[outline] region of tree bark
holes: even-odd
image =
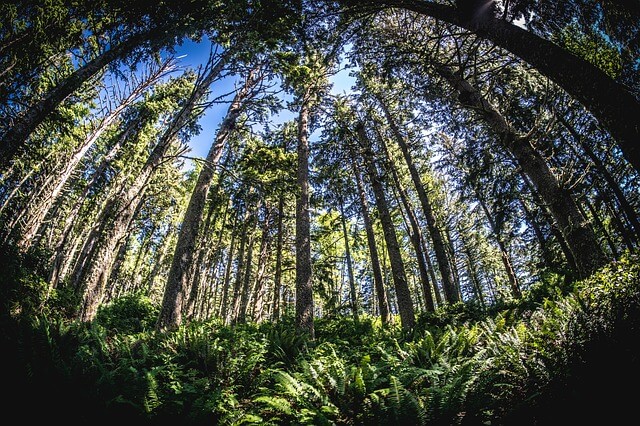
[[[117,59],[124,57],[138,47],[146,39],[152,35],[148,32],[133,35],[128,39],[111,48],[76,70],[57,85],[40,100],[33,105],[20,117],[15,121],[11,127],[2,137],[0,144],[0,170],[5,169],[24,146],[29,136],[45,119],[51,113],[66,99],[77,90],[86,82],[106,66]]]
[[[282,273],[283,241],[283,228],[284,206],[284,195],[280,195],[278,201],[278,216],[277,229],[276,252],[276,259],[273,291],[272,314],[271,316],[274,321],[278,320],[280,316],[280,308]]]
[[[419,172],[414,162],[405,139],[397,125],[386,104],[381,97],[377,96],[377,99],[386,117],[395,140],[401,149],[405,161],[408,167],[413,183],[418,195],[432,241],[435,254],[442,281],[442,287],[444,291],[447,302],[454,303],[460,301],[459,292],[455,285],[451,266],[446,253],[445,241],[437,221],[428,195]]]
[[[31,201],[29,209],[36,213],[27,216],[18,244],[24,252],[28,250],[36,234],[43,232],[42,225],[46,215],[57,201],[69,179],[86,154],[95,144],[100,137],[115,121],[122,112],[171,69],[170,62],[165,62],[143,81],[131,90],[129,94],[121,101],[119,105],[102,118],[93,129],[65,162],[62,167],[53,177],[51,184],[41,188]]]
[[[567,190],[561,187],[556,178],[543,158],[533,147],[528,138],[517,133],[500,113],[466,80],[446,67],[438,64],[436,68],[437,72],[460,94],[459,98],[464,99],[463,105],[475,111],[481,116],[497,135],[498,142],[515,157],[523,171],[531,180],[537,191],[545,202],[559,227],[575,259],[579,276],[583,278],[588,276],[604,263],[605,258],[592,231],[580,213],[574,200]]]
[[[415,325],[415,316],[413,303],[407,281],[400,248],[392,219],[384,193],[384,189],[376,168],[370,141],[366,133],[362,123],[358,123],[356,128],[358,139],[362,147],[362,153],[371,183],[380,217],[390,262],[402,328],[409,329]]]
[[[356,165],[357,161],[352,149],[350,149],[351,165],[354,176],[356,182],[362,217],[364,222],[370,256],[373,277],[374,287],[377,299],[380,317],[383,325],[387,325],[391,320],[388,301],[381,269],[380,265],[379,254],[377,247],[373,225],[370,215],[364,187],[360,173]]]
[[[476,192],[476,197],[486,217],[495,240],[499,249],[502,262],[510,284],[512,295],[517,298],[521,298],[522,296],[519,281],[515,273],[512,262],[501,234],[499,233],[495,222],[482,195],[479,192],[477,188],[473,188]]]
[[[303,97],[298,119],[297,169],[297,180],[298,190],[296,198],[296,325],[298,330],[309,335],[311,339],[315,338],[313,313],[314,309],[312,279],[311,247],[310,240],[310,196],[309,173],[309,123],[310,107],[307,95]]]
[[[428,271],[425,260],[425,254],[423,250],[422,235],[418,221],[406,191],[401,182],[395,165],[386,146],[384,138],[379,131],[376,131],[383,152],[385,156],[387,167],[391,173],[393,181],[397,189],[400,200],[404,208],[409,224],[410,230],[408,234],[413,246],[415,252],[420,278],[422,293],[424,298],[425,310],[432,312],[435,311],[435,306]]]
[[[497,18],[489,17],[480,21],[471,21],[462,17],[454,7],[430,1],[402,0],[385,0],[381,2],[372,0],[365,2],[357,2],[356,7],[367,7],[377,9],[388,7],[402,8],[444,21],[468,30],[521,58],[564,89],[567,93],[580,102],[610,133],[618,143],[626,160],[640,173],[640,150],[638,142],[640,138],[640,104],[634,95],[594,65],[576,56],[552,42],[542,38],[507,21]]]
[[[347,265],[347,272],[349,283],[352,314],[356,322],[359,322],[358,305],[358,300],[353,268],[351,255],[349,241],[349,237],[344,210],[343,201],[340,199],[340,208],[341,222],[345,247],[345,253]]]

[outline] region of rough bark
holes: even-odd
[[[443,65],[436,65],[436,71],[461,95],[459,99],[464,99],[463,105],[476,111],[496,134],[498,143],[515,157],[523,172],[532,182],[536,190],[544,201],[563,235],[576,262],[578,273],[582,278],[588,276],[604,263],[605,259],[603,254],[592,231],[579,211],[575,201],[567,190],[562,188],[543,157],[535,150],[527,136],[521,135],[511,127],[504,117],[466,80]]]
[[[413,303],[407,281],[400,248],[392,219],[384,192],[383,186],[375,166],[371,145],[362,123],[358,123],[356,130],[359,141],[362,147],[362,153],[371,183],[380,217],[390,262],[398,306],[402,326],[405,330],[413,327],[415,323],[415,316]]]
[[[379,103],[382,108],[396,142],[401,149],[405,161],[407,165],[415,188],[427,223],[427,227],[433,243],[433,248],[436,256],[436,260],[442,281],[442,285],[447,303],[454,303],[460,301],[459,292],[455,284],[452,269],[446,253],[445,241],[440,228],[437,222],[430,199],[424,186],[419,172],[414,162],[405,139],[397,125],[386,104],[381,97],[377,97]]]
[[[298,191],[296,195],[296,306],[296,326],[301,332],[306,333],[313,339],[315,337],[313,312],[314,310],[312,280],[311,245],[310,236],[310,195],[309,172],[309,123],[310,107],[305,95],[299,112],[298,123],[297,168],[297,179]]]

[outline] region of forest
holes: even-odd
[[[634,388],[640,381],[640,206],[640,0],[197,0],[12,0],[0,3],[0,340],[4,357],[4,416],[25,423],[46,421],[194,425],[476,425],[627,424],[637,400]]]

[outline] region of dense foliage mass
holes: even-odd
[[[37,403],[38,409],[16,412],[26,422],[44,413],[68,423],[100,420],[190,424],[538,424],[600,420],[613,423],[634,404],[622,382],[636,383],[640,370],[633,342],[639,338],[640,152],[640,6],[637,1],[573,0],[559,4],[532,0],[383,0],[379,1],[171,0],[141,2],[69,0],[16,0],[0,6],[0,318],[10,408]]]

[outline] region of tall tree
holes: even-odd
[[[625,158],[640,174],[640,150],[636,141],[640,139],[640,128],[638,122],[640,115],[640,102],[624,86],[617,82],[596,66],[564,49],[558,45],[493,14],[492,8],[486,8],[490,13],[475,13],[485,6],[483,2],[456,2],[458,7],[443,4],[433,1],[396,0],[366,1],[341,0],[345,5],[357,11],[373,12],[388,8],[402,8],[446,22],[465,29],[502,47],[530,64],[565,90],[588,109],[612,135],[617,141]]]
[[[196,243],[200,230],[206,199],[215,174],[215,168],[224,150],[225,145],[231,134],[236,127],[238,119],[247,103],[255,94],[255,90],[258,84],[265,76],[259,68],[254,68],[248,73],[242,86],[236,93],[217,132],[215,140],[210,149],[205,160],[205,165],[199,175],[184,216],[167,281],[157,325],[158,330],[178,327],[181,323],[183,299],[188,292],[191,278],[189,272],[192,266]],[[221,69],[224,65],[222,58],[215,67]]]

